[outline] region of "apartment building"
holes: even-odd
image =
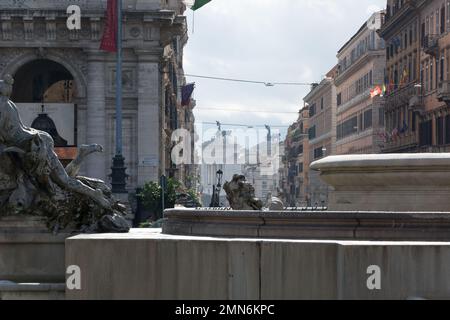
[[[283,169],[284,174],[281,175],[282,179],[279,186],[282,188],[283,198],[286,205],[293,206],[305,206],[310,204],[309,175],[309,146],[308,131],[309,127],[308,122],[309,114],[309,110],[308,106],[304,106],[299,112],[299,116],[296,122],[289,127],[287,136],[284,144]]]
[[[388,1],[386,11],[386,18],[379,34],[384,38],[387,44],[387,81],[389,89],[386,98],[386,113],[387,141],[386,147],[382,152],[442,152],[450,150],[450,117],[447,103],[450,99],[449,75],[450,45],[450,0],[441,0],[411,1]]]
[[[384,11],[374,14],[338,52],[337,56],[338,60],[337,75],[335,79],[337,112],[336,141],[336,154],[362,154],[379,153],[382,147],[384,130],[384,99],[379,95],[372,97],[371,92],[374,87],[383,87],[386,61],[385,52],[385,43],[376,32],[384,18]]]
[[[332,69],[320,83],[313,85],[311,90],[304,99],[305,104],[307,104],[309,112],[308,125],[309,127],[308,132],[309,154],[307,164],[307,168],[312,162],[336,153],[336,113],[337,109],[336,102],[336,88],[334,83],[334,79],[337,73],[337,66]],[[310,170],[309,175],[308,195],[309,194],[310,205],[326,205],[328,201],[329,186],[320,179],[320,173]]]

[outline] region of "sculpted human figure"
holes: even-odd
[[[255,197],[255,189],[250,183],[246,182],[245,176],[236,174],[233,177],[231,182],[226,182],[223,187],[227,195],[227,199],[229,202],[232,209],[237,210],[261,210],[263,206],[263,202]]]
[[[68,168],[69,174],[63,166],[54,151],[54,143],[52,137],[45,132],[36,130],[28,127],[24,125],[20,117],[16,106],[13,102],[9,100],[11,94],[14,81],[12,77],[7,75],[3,81],[0,80],[0,145],[3,145],[3,152],[16,152],[24,159],[23,164],[26,173],[34,177],[37,181],[40,187],[51,192],[51,183],[54,183],[64,190],[72,191],[87,196],[106,209],[111,209],[111,204],[109,200],[104,197],[103,192],[99,189],[93,189],[74,177],[78,171],[80,162],[87,154],[97,151],[101,151],[101,147],[97,146],[85,146],[80,150],[79,159]]]

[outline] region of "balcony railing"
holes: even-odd
[[[439,40],[440,36],[438,35],[427,35],[423,38],[422,43],[422,49],[423,47],[425,53],[431,55],[435,57],[437,57],[437,56],[439,52]]]
[[[448,105],[450,105],[450,81],[441,81],[438,86],[437,95],[437,99],[442,102],[444,102]]]
[[[406,105],[413,111],[422,112],[424,107],[423,101],[422,86],[416,83],[411,83],[391,93],[386,96],[386,110],[392,109],[396,109],[398,107]]]
[[[418,140],[416,136],[416,134],[412,133],[413,134],[402,135],[394,137],[390,141],[385,143],[383,148],[383,152],[393,152],[405,150],[412,150],[417,148],[418,146]]]

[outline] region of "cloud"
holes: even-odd
[[[382,10],[383,9],[379,6],[374,4],[372,4],[367,7],[366,13],[370,15],[376,12],[378,12]]]
[[[187,11],[190,38],[185,49],[185,73],[192,74],[255,80],[267,82],[319,82],[328,71],[337,63],[336,54],[340,48],[361,26],[370,17],[373,12],[385,6],[385,0],[215,0],[195,12],[195,31],[192,35],[193,11]],[[303,105],[303,97],[309,92],[310,86],[285,86],[267,87],[261,85],[216,81],[194,78],[187,79],[196,82],[195,98],[197,102],[196,120],[200,122],[214,122],[218,120],[224,122],[249,125],[288,125],[298,118],[297,112]],[[203,111],[199,109],[215,107],[234,109],[271,111],[272,113],[244,113],[220,111]],[[275,111],[285,111],[290,113],[273,113]]]

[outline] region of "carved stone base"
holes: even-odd
[[[61,233],[54,235],[48,231],[44,220],[38,217],[24,216],[9,216],[0,218],[0,281],[10,281],[18,283],[60,283],[65,282],[65,239],[71,235],[68,233]]]

